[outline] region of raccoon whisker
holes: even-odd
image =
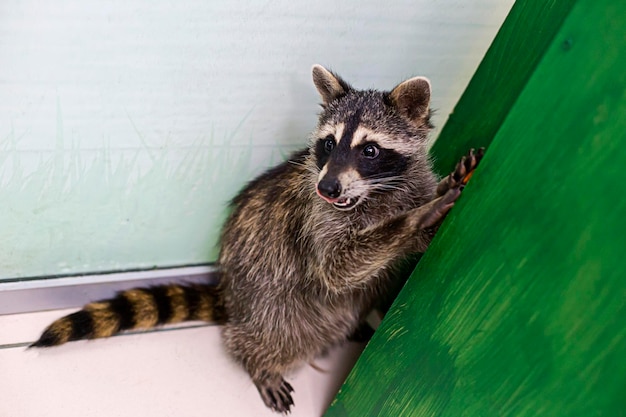
[[[406,190],[402,188],[391,188],[383,189],[379,188],[377,189],[372,189],[370,190],[370,194],[376,194],[380,195],[381,194],[385,194],[391,191],[398,191],[405,192]]]
[[[377,191],[385,191],[396,190],[401,191],[408,192],[408,189],[401,185],[404,183],[392,177],[389,178],[373,180],[367,179],[356,181],[355,184],[358,187],[369,188],[372,192]]]
[[[398,185],[384,185],[386,186],[381,186],[376,188],[382,189],[399,190],[397,191],[409,192],[409,190],[406,186]]]
[[[299,166],[305,168],[305,170],[314,174],[317,175],[319,174],[319,169],[318,167],[306,162],[302,162],[291,160],[289,160],[288,163],[295,166]]]
[[[373,178],[369,177],[367,178],[363,178],[358,180],[359,183],[368,184],[390,183],[397,182],[401,182],[404,180],[400,177],[389,177]]]
[[[403,186],[402,183],[396,182],[380,182],[378,183],[370,183],[362,184],[367,187],[378,188],[390,187]]]
[[[307,168],[304,172],[299,175],[299,178],[306,179],[312,178],[310,177],[317,178],[319,175],[319,171],[314,170],[309,168]]]
[[[309,163],[305,163],[293,161],[289,161],[291,165],[299,166],[303,167],[309,170],[313,169],[317,169],[317,166],[313,165]]]
[[[405,192],[409,193],[410,191],[407,187],[399,184],[398,185],[390,184],[377,184],[370,187],[370,191],[373,192],[384,193],[382,192],[395,191]]]
[[[396,190],[371,190],[370,194],[373,196],[376,195],[383,195],[388,194],[392,191],[398,191]]]
[[[315,174],[319,174],[320,170],[317,166],[312,166],[308,164],[301,164],[305,169],[305,170]]]
[[[406,178],[405,178],[401,176],[386,176],[385,174],[382,174],[378,175],[374,175],[367,177],[363,178],[364,181],[392,181],[397,180],[402,181],[406,181]]]
[[[379,180],[375,181],[363,181],[359,183],[367,187],[373,187],[373,188],[389,186],[400,186],[405,184],[405,182],[404,181],[396,180],[390,180],[386,181]]]

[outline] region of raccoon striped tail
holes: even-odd
[[[113,298],[87,304],[79,311],[54,321],[30,347],[49,347],[76,340],[108,337],[124,330],[137,329],[148,329],[159,325],[194,320],[208,321],[223,323],[225,319],[216,287],[202,284],[171,284],[144,288],[132,289],[120,292]]]

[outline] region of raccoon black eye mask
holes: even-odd
[[[429,107],[431,88],[427,78],[417,77],[404,81],[388,92],[354,89],[340,77],[317,64],[312,70],[313,81],[322,99],[322,109],[310,145],[248,183],[231,202],[231,212],[221,232],[220,252],[216,268],[220,280],[218,286],[194,284],[174,284],[121,291],[114,298],[90,303],[78,311],[53,322],[31,346],[39,348],[58,345],[74,340],[107,337],[122,331],[190,320],[210,321],[220,324],[226,351],[247,371],[266,405],[276,412],[288,413],[294,404],[292,386],[283,378],[292,370],[311,361],[330,347],[343,342],[364,326],[364,319],[388,288],[396,261],[409,254],[426,250],[436,229],[459,196],[469,173],[478,165],[483,153],[470,151],[457,165],[454,171],[440,182],[433,172],[428,155]]]
[[[405,172],[408,164],[407,158],[400,155],[392,149],[385,149],[374,143],[369,143],[347,150],[353,155],[336,155],[344,150],[339,149],[330,157],[344,158],[340,166],[346,171],[342,171],[335,166],[332,171],[324,169],[320,172],[316,190],[318,196],[340,210],[348,210],[356,207],[358,203],[366,200],[372,192],[379,192],[391,189],[400,185],[402,181],[400,179]],[[345,163],[351,159],[353,163]]]

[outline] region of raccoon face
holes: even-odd
[[[376,132],[366,127],[357,125],[355,119],[332,126],[327,126],[319,131],[322,135],[316,140],[314,154],[319,172],[316,189],[318,195],[339,210],[350,210],[363,201],[373,192],[382,192],[398,188],[398,180],[406,171],[409,161],[409,156],[404,155],[388,145],[389,139],[384,135]]]
[[[391,192],[402,192],[402,184],[407,180],[404,176],[417,150],[423,145],[429,126],[428,122],[430,91],[430,85],[425,78],[415,78],[402,83],[388,93],[354,90],[343,80],[320,66],[313,66],[314,82],[323,100],[319,124],[314,136],[311,153],[319,171],[316,183],[317,195],[340,211],[349,211],[373,195]]]

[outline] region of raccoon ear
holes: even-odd
[[[398,85],[389,93],[389,97],[392,103],[400,113],[412,121],[421,124],[424,120],[428,120],[429,114],[429,106],[431,94],[431,85],[429,80],[425,77],[414,77]]]
[[[313,81],[323,101],[322,106],[324,107],[334,100],[346,95],[351,88],[350,85],[343,80],[338,76],[334,74],[320,65],[314,65],[312,68],[312,73]]]

